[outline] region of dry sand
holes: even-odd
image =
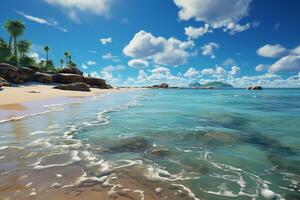
[[[4,87],[0,91],[0,106],[4,108],[15,107],[16,105],[24,103],[33,101],[53,98],[58,97],[86,97],[99,95],[108,92],[129,90],[127,89],[120,89],[122,90],[114,89],[103,89],[91,88],[91,92],[71,91],[61,90],[57,89],[53,89],[53,85],[31,84],[29,85],[21,85],[14,87]]]

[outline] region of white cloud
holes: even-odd
[[[153,74],[162,73],[169,73],[170,71],[170,69],[165,67],[160,66],[158,67],[157,67],[151,70],[151,71]]]
[[[229,58],[227,59],[223,62],[224,67],[225,66],[230,66],[237,65],[236,61],[234,59],[230,58]]]
[[[96,54],[98,52],[94,50],[89,50],[89,53]]]
[[[138,32],[129,43],[123,50],[124,54],[132,58],[137,59],[150,60],[157,64],[161,65],[165,65],[176,66],[181,65],[187,62],[188,57],[190,56],[187,50],[194,47],[194,41],[184,41],[184,42],[172,37],[167,39],[163,37],[155,37],[150,33],[143,31]]]
[[[232,66],[230,71],[228,71],[228,74],[233,77],[237,75],[240,71],[240,68],[236,66]]]
[[[257,50],[257,54],[263,57],[268,57],[275,58],[280,57],[287,54],[288,53],[287,49],[280,45],[281,44],[272,45],[268,44],[263,46]]]
[[[133,59],[128,62],[128,66],[135,68],[144,68],[149,66],[149,65],[148,61],[140,59]]]
[[[179,11],[178,15],[181,20],[189,20],[193,18],[197,21],[202,21],[213,25],[218,24],[218,25],[223,24],[227,24],[230,22],[235,22],[241,19],[247,15],[249,7],[251,0],[226,0],[226,3],[222,0],[174,0],[174,3],[179,7]]]
[[[125,67],[124,65],[117,65],[115,66],[111,65],[107,65],[109,66],[105,66],[102,71],[105,72],[109,72],[110,73],[115,72],[122,71],[126,68]]]
[[[110,37],[106,38],[101,38],[100,41],[103,45],[105,45],[112,42],[112,38]]]
[[[257,71],[264,71],[269,70],[267,69],[271,66],[269,65],[264,64],[260,64],[256,66],[255,69]]]
[[[41,60],[44,60],[42,59],[41,59],[39,54],[35,52],[30,52],[26,55],[28,55],[28,57],[30,57],[34,59],[35,61],[39,63]]]
[[[199,71],[192,67],[190,67],[184,74],[183,76],[191,78],[192,77],[196,76],[200,74],[200,71]]]
[[[298,55],[300,55],[300,45],[295,48],[291,50],[292,53]]]
[[[87,65],[83,63],[81,67],[81,68],[86,69],[88,69],[88,65]]]
[[[242,32],[250,28],[253,28],[258,26],[260,24],[256,22],[254,23],[247,23],[244,25],[239,24],[235,22],[230,22],[224,26],[223,29],[224,32],[228,32],[231,35],[233,35],[237,33]]]
[[[197,28],[190,26],[184,28],[185,32],[185,35],[187,35],[189,39],[197,39],[205,34],[211,32],[209,33],[213,32],[210,28],[209,24],[206,24],[202,27]]]
[[[36,23],[42,24],[45,25],[51,26],[59,30],[64,32],[68,32],[68,30],[59,26],[58,22],[54,20],[47,20],[43,18],[30,15],[23,13],[25,12],[17,11],[17,13],[27,19]]]
[[[202,51],[202,55],[206,56],[210,56],[212,59],[216,58],[214,54],[214,50],[220,47],[219,46],[219,45],[215,43],[211,42],[207,44],[206,44],[201,47]]]
[[[102,59],[107,60],[112,60],[114,62],[120,62],[120,58],[119,60],[118,56],[115,56],[110,53],[107,53],[102,55]]]
[[[276,62],[272,65],[270,66],[269,71],[272,72],[299,72],[300,70],[300,55],[289,55],[282,58]]]
[[[89,60],[87,63],[87,65],[96,65],[96,61]]]
[[[43,0],[49,4],[60,7],[64,12],[66,12],[70,19],[76,21],[74,22],[78,22],[80,21],[79,16],[78,16],[80,12],[83,12],[96,15],[108,17],[110,13],[111,7],[114,2],[113,0]]]

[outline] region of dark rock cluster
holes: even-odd
[[[16,84],[20,84],[28,82],[34,81],[46,84],[56,83],[63,84],[55,87],[55,88],[60,89],[67,90],[90,91],[89,87],[93,87],[103,89],[108,89],[113,88],[107,84],[105,80],[98,78],[88,77],[84,77],[82,72],[78,68],[74,67],[67,67],[60,70],[56,73],[49,73],[39,72],[37,66],[22,67],[18,67],[5,63],[0,63],[0,87],[5,86],[10,86],[11,83]]]

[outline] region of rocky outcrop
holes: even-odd
[[[125,138],[115,142],[114,144],[109,147],[110,152],[111,151],[118,152],[143,152],[148,148],[151,146],[148,140],[142,137],[140,137],[136,136],[136,137]]]
[[[35,81],[43,83],[53,83],[53,79],[52,75],[53,76],[52,74],[44,73],[43,73],[38,72],[34,75]]]
[[[166,83],[161,83],[159,87],[162,88],[169,88],[169,85]]]
[[[0,76],[9,81],[17,84],[26,82],[35,80],[34,79],[34,77],[35,71],[29,68],[25,67],[21,67],[19,68],[9,64],[5,63],[1,63],[0,66]]]
[[[0,87],[6,86],[7,87],[12,85],[5,79],[1,77],[0,78]]]
[[[88,84],[92,87],[95,87],[103,89],[108,89],[112,87],[108,85],[107,85],[105,80],[104,79],[96,78],[89,77],[85,77],[84,76],[83,81]]]
[[[248,90],[262,90],[263,89],[262,86],[252,86],[248,87]]]
[[[60,73],[58,73],[53,75],[53,81],[57,83],[67,84],[79,82],[83,82],[83,76],[76,74]]]
[[[9,81],[12,81],[18,77],[18,68],[12,65],[5,63],[1,63],[0,66],[0,76],[5,79]]]
[[[82,73],[78,68],[74,67],[68,67],[64,68],[58,71],[60,73],[74,74],[83,75],[83,71]]]
[[[76,82],[78,83],[64,84],[53,87],[56,89],[66,90],[79,91],[90,91],[89,85],[85,84],[87,83],[81,82]]]
[[[18,67],[18,72],[19,78],[18,76],[19,81],[23,82],[27,82],[32,81],[34,80],[34,76],[35,72],[34,70],[26,67],[20,67],[19,69]]]

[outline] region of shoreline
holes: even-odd
[[[2,107],[30,102],[35,101],[61,97],[80,98],[96,96],[109,92],[129,90],[131,89],[105,89],[91,88],[90,92],[64,90],[54,89],[55,84],[46,84],[32,83],[30,84],[26,84],[8,87],[3,87],[0,93],[0,109]]]

